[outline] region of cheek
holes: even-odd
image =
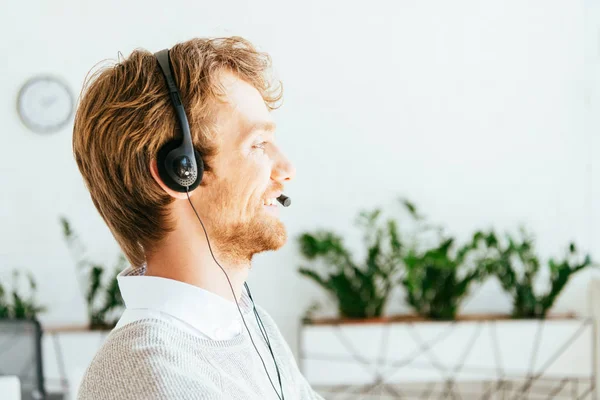
[[[269,187],[271,166],[269,159],[262,154],[257,157],[249,157],[238,165],[231,173],[234,174],[238,193],[240,193],[250,204],[254,204],[262,198]]]

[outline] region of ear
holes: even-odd
[[[152,159],[149,166],[151,174],[153,178],[162,189],[170,196],[176,199],[180,199],[184,200],[187,199],[187,193],[178,192],[171,189],[164,183],[159,174],[156,159]],[[191,198],[195,190],[189,192]]]

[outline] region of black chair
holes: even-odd
[[[21,392],[22,400],[47,400],[44,383],[41,342],[42,334],[42,330],[38,321],[30,320],[20,320],[0,319],[0,375],[9,375],[18,376],[21,383]]]

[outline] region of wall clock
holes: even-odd
[[[70,120],[72,116],[74,107],[74,99],[68,86],[61,80],[55,77],[46,75],[40,75],[27,80],[20,90],[17,99],[17,111],[22,122],[31,130],[38,133],[50,133],[58,131],[66,125]]]

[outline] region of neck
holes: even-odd
[[[179,227],[168,234],[160,244],[146,254],[147,262],[146,275],[167,278],[190,284],[212,292],[234,302],[233,288],[236,301],[240,298],[250,267],[250,261],[242,262],[219,256],[218,244],[211,240],[211,245],[216,259],[223,268],[223,270],[216,264],[211,254],[203,231],[197,235],[198,227]],[[186,220],[199,224],[194,216]],[[229,278],[230,285],[223,271],[224,270]],[[210,240],[210,229],[208,233]]]

